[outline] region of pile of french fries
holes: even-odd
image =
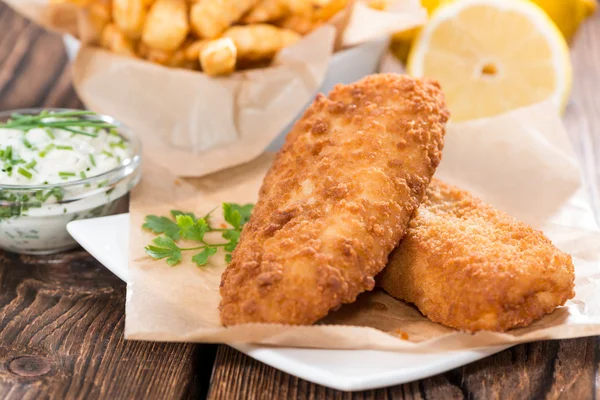
[[[227,75],[237,70],[268,65],[280,50],[297,42],[304,36],[328,20],[347,5],[348,0],[52,0],[56,3],[72,3],[80,7],[96,34],[97,44],[115,53],[141,58],[167,66],[199,70],[211,76]]]

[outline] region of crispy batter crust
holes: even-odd
[[[439,85],[433,82],[394,74],[383,74],[368,77],[354,84],[336,86],[328,97],[319,95],[300,121],[296,123],[263,182],[258,202],[221,281],[221,318],[224,325],[257,322],[312,324],[342,303],[353,302],[358,294],[374,287],[374,277],[385,265],[387,257],[405,233],[410,217],[418,205],[440,160],[448,114]]]
[[[467,192],[434,179],[428,189],[427,194],[409,225],[408,233],[390,257],[389,264],[378,278],[378,283],[392,296],[415,304],[424,315],[436,322],[462,330],[471,331],[487,330],[502,331],[527,325],[558,307],[574,296],[574,268],[570,256],[560,251],[540,232],[481,201]]]

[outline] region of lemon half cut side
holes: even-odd
[[[563,110],[567,103],[571,88],[572,70],[567,43],[552,20],[536,5],[526,0],[461,0],[445,4],[436,10],[425,28],[421,31],[409,56],[407,69],[410,74],[418,77],[425,76],[437,79],[444,90],[453,121],[458,121],[488,117],[548,99],[552,100],[558,110]]]

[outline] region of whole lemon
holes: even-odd
[[[582,22],[596,10],[597,4],[596,0],[529,0],[542,8],[555,23],[567,41],[571,41]]]

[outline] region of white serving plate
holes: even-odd
[[[365,390],[401,384],[435,375],[481,359],[510,347],[511,346],[499,346],[474,350],[425,354],[419,353],[354,350],[337,350],[278,348],[241,344],[231,344],[234,348],[259,361],[290,374],[312,382],[343,391]],[[130,227],[128,213],[113,216],[70,222],[66,228],[76,241],[102,264],[124,281],[127,281],[128,271],[127,253]]]

